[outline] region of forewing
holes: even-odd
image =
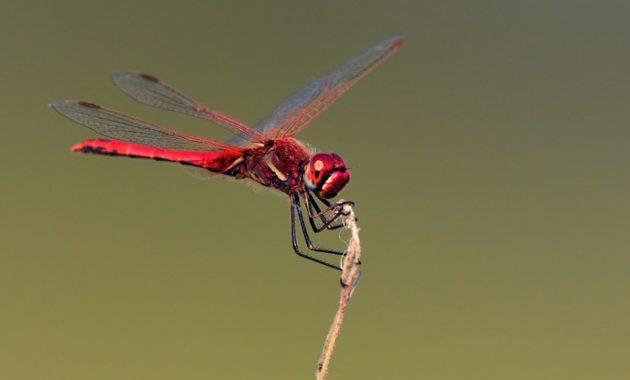
[[[265,139],[261,134],[239,121],[207,107],[170,86],[166,84],[157,78],[147,74],[128,72],[113,72],[111,76],[113,83],[118,87],[126,94],[137,101],[144,104],[169,111],[176,112],[211,121],[243,137],[248,140],[256,142],[263,142]]]
[[[213,151],[229,149],[236,149],[235,147],[220,141],[183,134],[163,128],[143,120],[91,103],[83,101],[54,101],[50,105],[57,112],[73,121],[86,127],[105,137],[126,142],[163,149],[167,149],[183,151]]]
[[[286,100],[267,118],[257,124],[254,128],[261,133],[269,138],[278,138],[296,135],[325,110],[344,93],[372,70],[397,51],[403,41],[403,36],[397,35],[385,40],[353,58],[333,71],[315,81]]]

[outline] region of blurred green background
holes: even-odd
[[[227,139],[229,134],[207,123],[137,105],[111,85],[107,75],[114,70],[140,70],[156,75],[212,107],[253,124],[295,90],[394,32],[408,37],[400,52],[355,87],[299,137],[322,150],[339,152],[352,169],[352,181],[342,196],[354,200],[362,231],[364,277],[352,303],[331,370],[331,379],[627,379],[630,373],[630,247],[628,190],[630,186],[630,3],[621,1],[483,2],[439,1],[209,2],[129,1],[3,1],[0,16],[0,105],[2,175],[0,181],[0,379],[311,379],[338,297],[338,274],[296,257],[290,249],[288,200],[234,181],[201,181],[185,174],[180,166],[149,161],[70,154],[69,146],[95,134],[58,116],[45,105],[53,99],[88,99],[189,133]],[[323,246],[342,248],[339,234],[318,237]]]

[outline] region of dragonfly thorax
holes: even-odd
[[[304,181],[308,189],[312,191],[321,199],[326,199],[335,197],[345,186],[349,181],[350,175],[342,158],[335,153],[317,153],[311,157],[305,168],[304,175]]]

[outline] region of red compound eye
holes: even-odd
[[[320,198],[331,198],[337,195],[349,181],[350,176],[344,162],[338,154],[334,153],[317,153],[311,157],[304,174],[304,178],[307,188],[312,191]]]

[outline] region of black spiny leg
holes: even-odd
[[[299,248],[296,231],[295,212],[297,211],[300,224],[307,246],[312,251],[320,252],[338,255],[344,255],[345,253],[314,247],[311,241],[306,228],[301,207],[300,196],[299,194],[291,194],[292,201],[291,204],[291,232],[293,248],[295,252],[299,256],[337,270],[341,270],[341,267],[338,266],[301,252]]]
[[[301,202],[300,203],[301,198],[298,194],[294,197],[294,201],[300,222],[300,223],[306,243],[309,249],[313,251],[331,254],[337,255],[341,256],[345,254],[345,252],[340,252],[323,248],[315,247],[310,238],[303,216]]]
[[[321,202],[325,204],[326,208],[322,210],[320,208],[311,192],[307,190],[306,193],[305,202],[307,207],[309,222],[314,232],[319,233],[325,229],[332,230],[343,227],[343,223],[335,223],[342,214],[343,216],[343,205],[354,205],[354,202],[348,201],[339,202],[332,205],[327,201],[322,199]],[[318,227],[315,222],[315,219],[320,219],[322,226]],[[326,214],[332,211],[332,214],[329,221],[326,217]]]
[[[308,219],[312,229],[315,233],[319,233],[324,229],[324,225],[328,224],[328,220],[324,212],[322,212],[320,207],[309,189],[304,192],[306,193],[305,202],[307,207],[308,215]],[[335,225],[328,225],[327,230],[328,229],[335,229],[343,226],[342,222]],[[316,219],[319,219],[323,226],[322,227],[318,227],[316,223]],[[326,202],[324,204],[328,207],[330,207],[330,203]]]

